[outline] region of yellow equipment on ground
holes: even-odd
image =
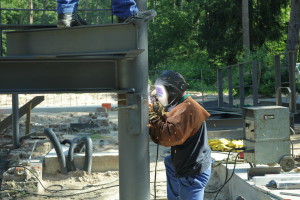
[[[243,140],[229,140],[225,138],[213,138],[208,140],[209,145],[213,151],[224,151],[228,152],[229,151],[233,148],[242,148],[243,146]]]

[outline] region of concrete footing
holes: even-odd
[[[93,153],[92,163],[92,167],[91,172],[100,172],[111,171],[115,171],[119,170],[119,157],[118,152],[103,152],[101,153]],[[60,171],[60,167],[57,155],[54,149],[52,149],[45,157],[44,162],[43,173],[48,175],[49,174],[55,174],[59,172]],[[78,154],[74,154],[74,161],[76,168],[80,169],[80,170],[84,168],[84,163],[85,155],[84,153],[80,153]],[[67,161],[68,151],[69,147],[65,145],[62,145],[62,148]]]
[[[265,186],[271,176],[275,180],[279,179],[279,181],[282,177],[295,176],[299,176],[298,173],[292,171],[290,172],[282,172],[281,174],[260,176],[258,177],[254,176],[253,178],[248,180],[248,170],[250,166],[247,162],[242,164],[236,164],[234,174],[229,182],[225,186],[222,191],[218,196],[217,200],[236,200],[240,196],[247,200],[275,200],[273,199],[285,200],[289,199],[296,200],[300,200],[300,197],[288,195],[284,195],[281,193],[291,193],[300,194],[300,189],[291,190],[271,189]],[[226,174],[226,169],[225,164],[221,164],[213,169],[212,178],[214,181],[211,180],[208,188],[213,188],[220,187],[224,183]],[[227,153],[213,153],[212,157],[216,160],[222,160],[227,158]],[[228,179],[231,175],[235,164],[228,164]]]

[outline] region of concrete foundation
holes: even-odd
[[[3,173],[1,188],[5,191],[0,193],[0,199],[12,199],[10,198],[5,198],[8,197],[13,197],[13,199],[18,199],[23,194],[16,191],[19,190],[26,190],[33,193],[38,193],[43,191],[43,189],[40,183],[40,180],[42,180],[42,162],[39,160],[24,160],[20,162],[24,165],[22,166],[16,167],[12,167]]]
[[[266,187],[266,183],[268,183],[268,181],[272,176],[272,180],[279,180],[283,177],[294,176],[300,176],[295,172],[283,172],[280,174],[275,175],[255,176],[252,179],[248,180],[247,172],[250,167],[248,163],[244,163],[242,164],[237,164],[235,170],[234,174],[229,182],[225,186],[222,191],[218,196],[217,200],[236,200],[240,196],[244,197],[247,200],[273,200],[277,199],[282,200],[292,199],[293,200],[300,200],[300,197],[288,195],[283,195],[284,192],[289,193],[300,194],[300,189],[292,190],[286,190],[270,189]],[[226,172],[225,164],[222,164],[214,168],[212,178],[218,179],[220,180],[215,180],[211,183],[215,184],[214,187],[220,187],[224,183]],[[213,153],[212,157],[216,160],[222,160],[227,158],[227,153]],[[228,164],[228,177],[230,177],[234,167],[234,164]],[[263,165],[261,166],[268,167]]]
[[[91,172],[100,172],[111,171],[115,171],[119,170],[119,157],[118,152],[105,152],[101,153],[93,153],[92,166]],[[54,149],[52,149],[45,157],[44,161],[43,174],[55,174],[59,172],[60,171],[60,167],[57,155]],[[79,153],[81,154],[74,154],[74,160],[76,168],[81,169],[83,169],[84,165],[85,154],[83,153]],[[69,147],[65,145],[62,145],[62,148],[67,161],[68,151]]]

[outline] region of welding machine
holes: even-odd
[[[271,166],[273,166],[278,163],[281,167],[283,171],[288,171],[292,170],[295,166],[295,162],[291,155],[290,144],[290,113],[288,107],[276,106],[260,106],[258,107],[252,107],[244,108],[244,114],[243,116],[245,121],[244,132],[244,142],[245,152],[244,158],[246,162],[254,164],[265,164]]]

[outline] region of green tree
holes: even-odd
[[[242,39],[242,20],[241,1],[234,1],[220,0],[218,1],[205,1],[201,7],[204,11],[205,15],[203,16],[199,31],[200,32],[198,41],[200,45],[206,48],[213,64],[218,66],[218,63],[227,64],[235,64],[237,61],[237,55],[243,52]],[[278,41],[285,35],[286,25],[286,16],[283,21],[282,18],[286,13],[284,12],[288,5],[286,0],[273,0],[261,1],[249,0],[249,12],[250,34],[250,50],[254,50],[261,47],[263,45],[268,41]]]

